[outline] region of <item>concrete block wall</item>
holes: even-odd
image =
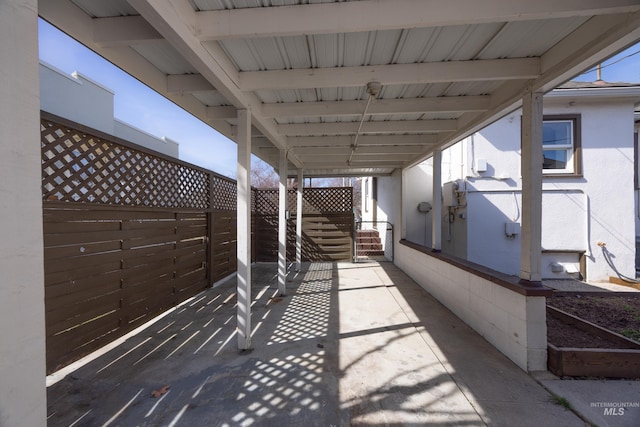
[[[546,370],[547,354],[545,297],[525,296],[446,262],[401,244],[396,244],[395,264],[427,291],[521,368],[526,371]]]

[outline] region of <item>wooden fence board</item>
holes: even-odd
[[[52,335],[81,326],[93,320],[113,311],[118,311],[120,308],[120,296],[118,291],[87,300],[56,310],[46,312],[46,316],[48,320],[47,333]]]
[[[164,283],[175,279],[175,266],[171,265],[166,265],[162,266],[158,264],[154,264],[150,268],[144,267],[138,267],[128,270],[130,277],[122,280],[121,289],[121,293],[123,301],[136,294],[144,293],[147,287],[149,292],[153,292],[157,289],[163,289]]]
[[[46,312],[52,312],[58,310],[66,311],[70,313],[73,312],[72,306],[76,303],[89,300],[104,295],[111,294],[115,292],[120,292],[120,281],[119,277],[115,275],[111,275],[101,281],[88,283],[80,288],[72,288],[70,293],[69,288],[71,287],[62,285],[57,289],[53,287],[53,293],[47,291],[45,296],[48,302],[46,306]]]
[[[53,208],[44,213],[44,223],[53,222],[88,221],[104,221],[108,220],[115,221],[143,220],[149,217],[149,209],[118,211],[118,209],[122,210],[122,207],[113,207],[109,208],[101,205],[99,210],[91,210],[69,209],[71,208],[53,210]],[[160,211],[154,214],[154,219],[175,219],[175,213]],[[59,207],[62,202],[46,202],[47,204],[54,203]],[[66,205],[73,205],[70,202]]]
[[[70,270],[61,271],[56,273],[51,273],[45,274],[45,286],[71,281],[77,280],[85,278],[98,277],[101,275],[115,271],[120,269],[120,262],[111,262],[109,263]]]
[[[98,231],[116,231],[120,229],[120,222],[79,222],[60,222],[54,223],[52,222],[43,224],[45,234],[73,233],[84,233]]]
[[[120,222],[122,230],[151,230],[166,229],[170,229],[175,228],[178,223],[177,219],[157,219],[155,220],[138,220],[124,221]]]
[[[76,256],[97,254],[99,253],[108,252],[116,250],[120,250],[120,241],[112,241],[108,242],[88,243],[72,245],[61,247],[44,247],[44,254],[46,260],[55,260],[59,258],[66,258]]]
[[[175,281],[172,275],[165,275],[142,282],[136,286],[129,287],[123,290],[121,294],[123,307],[126,311],[128,316],[129,307],[138,304],[142,301],[148,301],[151,297],[170,298],[173,294],[174,283]],[[154,307],[150,305],[149,309],[154,309]]]
[[[97,277],[92,277],[59,283],[45,287],[45,298],[48,304],[55,303],[57,298],[70,294],[77,294],[96,292],[100,292],[100,287],[114,285],[120,286],[121,273],[118,269],[109,273],[104,274]]]
[[[172,247],[162,250],[158,250],[138,256],[133,256],[126,258],[123,257],[122,262],[122,269],[127,270],[138,267],[149,268],[150,265],[158,266],[160,264],[164,264],[172,267],[175,256],[175,252]]]
[[[107,265],[111,263],[116,263],[120,261],[121,257],[120,251],[113,251],[109,252],[104,252],[90,255],[64,258],[55,260],[49,260],[45,259],[44,266],[45,275],[57,273],[66,272],[77,270],[85,270],[93,267]]]
[[[95,340],[107,334],[116,332],[120,327],[121,322],[120,317],[117,311],[106,313],[101,317],[97,318],[90,322],[82,324],[73,330],[47,337],[47,344],[51,343],[53,347],[54,353],[67,353],[86,346]],[[100,347],[98,346],[92,346],[81,353],[84,355]]]

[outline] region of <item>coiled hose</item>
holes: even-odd
[[[607,263],[612,269],[620,279],[626,282],[635,284],[640,283],[640,281],[636,279],[628,277],[620,273],[615,266],[611,258],[611,254],[606,248],[606,243],[602,242],[598,242],[597,244],[602,250],[604,258]]]

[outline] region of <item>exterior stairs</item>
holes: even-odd
[[[356,239],[356,253],[358,258],[371,258],[384,257],[385,254],[383,248],[382,243],[377,230],[357,230]]]

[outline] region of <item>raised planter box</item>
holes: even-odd
[[[578,348],[558,347],[552,344],[548,344],[548,370],[558,376],[593,377],[624,378],[640,378],[640,344],[623,336],[565,312],[552,307],[547,307],[547,314],[584,331],[619,344],[626,349]]]

